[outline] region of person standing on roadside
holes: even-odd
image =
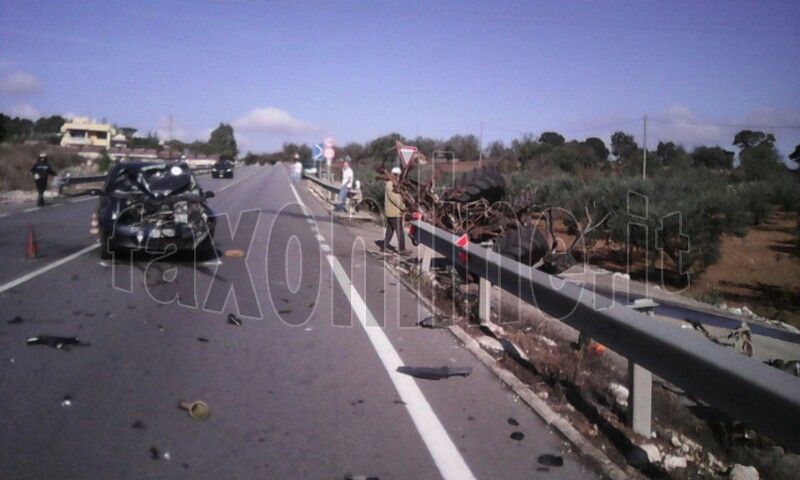
[[[299,183],[302,177],[302,165],[299,159],[299,154],[294,154],[294,162],[292,165],[292,171],[291,169],[292,176],[292,180],[295,184]]]
[[[403,229],[403,216],[406,209],[405,203],[401,194],[395,191],[394,185],[391,180],[387,180],[385,185],[384,214],[387,220],[387,224],[383,243],[381,249],[381,253],[387,253],[389,245],[396,231],[398,242],[398,253],[402,255],[410,255],[411,251],[405,248],[405,235]],[[402,172],[399,167],[395,167],[390,171],[394,176],[399,176]]]
[[[38,198],[37,205],[40,207],[44,206],[44,193],[47,187],[48,177],[50,175],[56,176],[57,174],[52,168],[48,162],[46,153],[42,151],[37,161],[29,171],[27,175],[33,175],[35,184],[38,191]]]
[[[346,199],[350,189],[353,185],[354,177],[353,171],[350,167],[348,162],[344,160],[342,171],[342,184],[338,196],[338,202],[333,212],[344,212],[345,210]]]

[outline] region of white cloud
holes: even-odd
[[[39,81],[34,75],[25,72],[17,71],[6,74],[0,81],[0,91],[12,95],[24,95],[41,93],[42,87]]]
[[[234,128],[246,131],[269,134],[280,134],[299,135],[313,133],[319,130],[319,126],[293,118],[289,113],[283,110],[271,107],[264,108],[255,108],[245,115],[236,119],[232,123]]]
[[[731,127],[713,124],[719,122],[711,122],[700,120],[689,107],[684,105],[672,105],[662,114],[656,115],[648,126],[649,134],[653,140],[648,142],[648,149],[653,149],[659,141],[667,142],[671,141],[688,147],[701,146],[714,146],[718,145],[724,148],[729,148],[734,136],[730,134]]]
[[[28,104],[24,104],[11,107],[11,117],[17,117],[26,118],[32,120],[37,120],[42,116],[38,109]]]

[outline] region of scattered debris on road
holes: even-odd
[[[234,249],[229,249],[231,250],[226,250],[224,253],[225,256],[231,258],[240,258],[245,256],[244,252],[242,250]]]
[[[144,423],[140,420],[136,420],[131,426],[132,428],[137,429],[143,429],[145,428]]]
[[[228,319],[228,323],[234,325],[239,326],[243,325],[241,319],[234,314],[230,313],[227,318]]]
[[[448,378],[454,376],[460,376],[467,377],[472,371],[472,367],[450,367],[444,366],[439,368],[429,367],[414,367],[402,366],[397,369],[398,372],[417,378],[432,380],[439,380],[443,378]]]
[[[520,440],[524,439],[524,435],[522,432],[516,431],[510,434],[510,438],[517,441],[522,441]]]
[[[72,345],[79,346],[84,346],[89,345],[83,343],[76,337],[66,337],[43,335],[27,338],[27,345],[45,345],[54,348],[67,351],[69,350],[68,346]]]
[[[189,412],[190,417],[196,420],[203,420],[207,419],[210,414],[210,408],[205,402],[201,401],[187,402],[189,401],[182,401],[178,403],[180,408]]]
[[[154,460],[158,460],[160,459],[160,455],[158,449],[155,447],[151,447],[150,450],[151,459]]]
[[[550,467],[559,467],[563,466],[563,457],[551,454],[546,454],[538,456],[538,463],[545,466]]]
[[[432,315],[418,322],[418,326],[425,328],[446,328],[453,325],[452,319],[442,317],[436,315]]]
[[[517,427],[520,426],[520,423],[515,419],[511,417],[510,416],[507,420],[507,421],[509,425]]]
[[[70,396],[69,395],[65,395],[62,399],[61,404],[62,407],[68,407],[72,406],[72,401]]]
[[[210,340],[204,337],[197,337],[197,341],[203,343],[208,343],[209,341]]]
[[[8,324],[20,324],[24,322],[23,318],[20,316],[16,316],[12,319],[7,321]]]

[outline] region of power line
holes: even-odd
[[[775,125],[741,124],[720,124],[701,122],[695,122],[671,120],[662,120],[650,118],[650,121],[661,124],[674,125],[699,126],[726,128],[753,129],[800,129],[800,124]]]

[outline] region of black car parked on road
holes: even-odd
[[[168,249],[191,250],[211,253],[213,248],[212,239],[216,224],[215,215],[205,200],[214,196],[213,192],[203,190],[197,182],[190,168],[184,163],[159,163],[125,162],[116,164],[109,174],[103,188],[92,190],[91,194],[99,196],[99,203],[97,212],[102,258],[109,258],[114,250],[122,248],[153,253],[168,252]]]

